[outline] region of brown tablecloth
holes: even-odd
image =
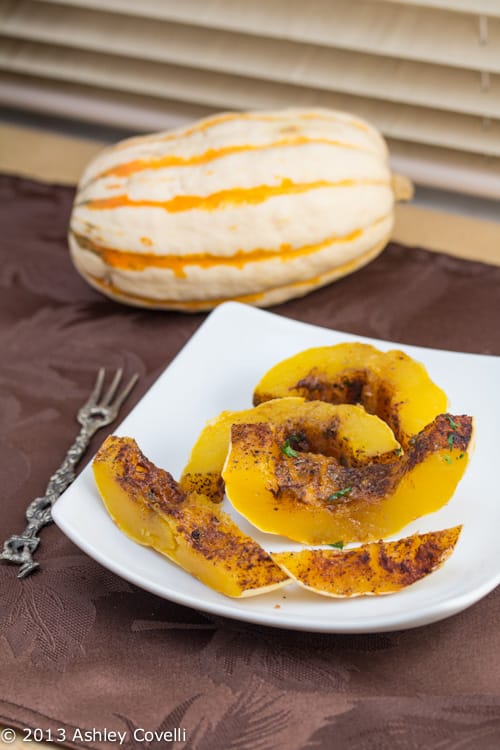
[[[121,580],[84,555],[53,526],[45,530],[39,556],[44,568],[34,576],[19,582],[16,567],[0,564],[0,723],[51,730],[54,738],[76,747],[102,747],[100,732],[115,730],[127,733],[124,747],[183,747],[191,750],[346,749],[422,748],[496,750],[500,745],[500,593],[495,591],[467,611],[439,623],[411,631],[365,635],[314,635],[276,630],[209,616],[157,598]],[[71,189],[5,176],[0,179],[1,249],[0,385],[1,497],[1,537],[22,529],[26,501],[40,494],[75,434],[74,414],[86,395],[98,365],[140,372],[141,380],[127,408],[141,396],[200,324],[204,316],[148,312],[120,306],[92,291],[71,267],[65,236],[73,193]],[[280,314],[346,331],[413,344],[500,355],[500,269],[393,244],[369,267],[307,297],[275,308]],[[133,734],[134,730],[177,729],[186,731],[175,744]],[[104,436],[103,432],[95,437],[94,449]]]

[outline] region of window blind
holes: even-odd
[[[58,0],[0,0],[0,98],[9,106],[46,111],[91,122],[126,126],[127,130],[149,130],[172,127],[221,109],[253,109],[292,106],[324,106],[352,111],[374,123],[388,139],[394,167],[421,183],[500,199],[500,3],[495,0],[359,0],[265,0]]]

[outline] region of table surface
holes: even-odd
[[[75,184],[87,162],[106,145],[99,141],[82,139],[45,131],[0,124],[0,171],[63,184]],[[428,249],[449,254],[500,265],[500,224],[442,212],[407,204],[397,206],[393,239],[407,245],[422,246]],[[26,748],[26,744],[19,737],[10,747],[15,749]],[[37,743],[43,747],[49,743]]]

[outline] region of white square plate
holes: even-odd
[[[500,358],[427,349],[364,338],[301,323],[244,305],[228,302],[214,311],[116,431],[117,435],[134,437],[145,455],[178,478],[204,422],[226,409],[249,408],[254,387],[267,370],[278,361],[306,348],[356,340],[372,343],[382,349],[400,348],[426,365],[430,375],[450,397],[451,413],[475,415],[478,440],[472,461],[452,500],[444,508],[407,526],[397,537],[463,524],[463,531],[453,554],[442,568],[405,590],[389,596],[337,600],[319,596],[293,585],[262,596],[240,600],[226,597],[211,590],[159,554],[131,541],[117,529],[105,510],[94,483],[90,464],[54,506],[54,521],[72,541],[102,565],[140,587],[162,597],[210,613],[275,627],[334,633],[386,631],[420,626],[447,617],[467,608],[494,588],[500,582],[500,508],[498,482],[500,424],[497,393],[500,385]],[[252,534],[264,548],[274,551],[301,547],[280,537],[260,533],[230,508],[226,507],[246,533]]]

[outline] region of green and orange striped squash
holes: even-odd
[[[210,117],[179,130],[128,139],[101,152],[84,172],[76,196],[69,229],[70,252],[76,267],[92,286],[118,301],[139,306],[190,311],[208,310],[227,300],[237,300],[264,307],[304,294],[358,269],[378,255],[385,246],[392,230],[396,184],[388,168],[386,143],[376,129],[353,115],[324,109],[291,109],[273,112],[224,113]]]

